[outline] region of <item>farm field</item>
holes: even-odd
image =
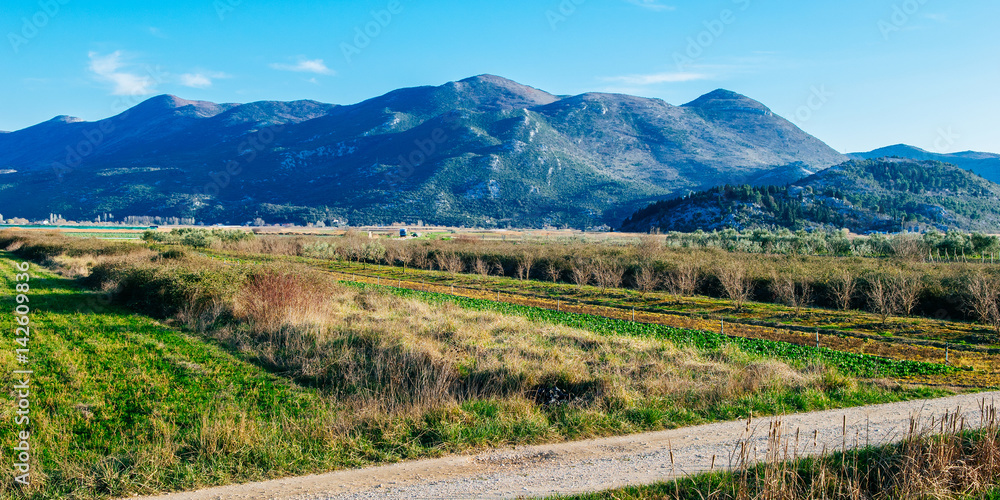
[[[964,373],[967,369],[912,359],[892,359],[739,337],[628,320],[378,285],[344,284],[340,276],[301,262],[237,262],[158,245],[5,233],[0,237],[5,267],[18,260],[33,259],[36,336],[32,338],[41,401],[35,469],[45,474],[26,497],[105,498],[170,491],[324,471],[517,444],[545,443],[633,433],[757,415],[843,407],[945,395],[963,389],[923,385],[913,381]],[[2,367],[10,372],[17,363],[7,352]],[[11,294],[11,274],[7,272],[4,293]]]
[[[589,285],[583,288],[568,284],[557,284],[535,281],[525,283],[509,279],[485,279],[481,277],[417,270],[419,281],[434,284],[454,285],[472,289],[486,287],[506,293],[513,293],[551,300],[559,299],[585,305],[663,313],[693,320],[723,318],[732,323],[751,324],[755,323],[776,327],[795,327],[823,332],[937,341],[960,345],[980,345],[994,348],[993,340],[983,339],[984,330],[982,326],[969,322],[938,320],[917,317],[892,319],[890,324],[882,325],[876,315],[860,311],[839,311],[830,309],[806,308],[797,317],[792,308],[778,304],[751,302],[742,310],[735,310],[732,301],[702,296],[676,299],[666,292],[656,291],[643,294],[625,289],[602,289]],[[356,265],[339,262],[333,268],[340,271],[370,276],[383,276],[388,279],[405,277],[404,273],[397,273],[381,268],[371,269],[369,265],[359,270]]]
[[[892,319],[892,324],[920,334],[913,337],[905,336],[906,330],[894,330],[891,335],[880,335],[854,325],[877,325],[880,321],[870,313],[809,308],[796,317],[791,308],[777,304],[749,303],[743,311],[735,311],[731,300],[703,297],[685,297],[679,300],[664,292],[640,292],[624,289],[601,289],[590,285],[582,287],[569,284],[424,270],[301,257],[266,255],[241,255],[228,252],[201,250],[205,254],[226,260],[244,262],[264,262],[278,260],[302,263],[332,272],[341,280],[390,286],[486,300],[494,300],[552,310],[581,313],[687,329],[718,332],[722,329],[729,335],[815,346],[818,331],[821,346],[838,351],[870,354],[895,359],[945,363],[964,369],[944,375],[917,374],[906,377],[909,381],[937,385],[980,387],[1000,387],[1000,372],[995,368],[999,353],[991,344],[977,345],[952,341],[962,336],[981,335],[984,327],[973,323],[914,317]]]
[[[899,242],[882,242],[883,252],[893,252],[892,246],[914,245],[905,258],[774,255],[760,255],[721,251],[715,247],[681,249],[664,246],[672,240],[636,236],[611,243],[588,239],[574,242],[528,238],[513,242],[479,241],[461,234],[456,239],[430,240],[367,239],[358,233],[337,238],[263,237],[253,242],[220,242],[211,250],[217,254],[235,250],[238,255],[265,254],[274,258],[311,258],[327,262],[330,269],[392,279],[410,278],[415,281],[477,289],[486,288],[542,298],[571,300],[588,304],[644,309],[691,317],[726,317],[731,321],[808,330],[826,330],[866,336],[896,337],[989,347],[996,346],[998,337],[992,325],[983,325],[971,314],[964,280],[979,274],[996,274],[998,270],[989,256],[986,262],[928,262],[911,259],[924,254],[919,240],[904,239]],[[886,308],[884,314],[876,309],[866,287],[889,278],[903,279],[902,284],[913,290],[906,309]],[[718,280],[719,267],[726,263],[742,266],[751,286],[749,300],[730,301]],[[791,305],[776,296],[778,285],[786,281],[809,292]],[[683,292],[676,291],[669,280],[688,266],[694,282]],[[835,304],[837,289],[845,275],[852,283],[845,305]],[[182,241],[156,238],[152,241]]]

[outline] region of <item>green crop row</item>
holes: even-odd
[[[846,352],[769,340],[727,336],[714,332],[676,328],[663,325],[628,321],[587,314],[560,312],[542,308],[385,286],[344,282],[348,285],[362,288],[385,290],[397,295],[435,303],[452,303],[467,309],[492,311],[504,314],[521,316],[533,321],[544,322],[588,330],[604,335],[626,335],[669,340],[680,345],[690,345],[703,350],[714,350],[730,343],[751,354],[788,359],[796,361],[817,360],[825,364],[836,367],[843,372],[862,377],[898,377],[955,373],[958,368],[941,364],[906,360],[896,360],[870,355]]]

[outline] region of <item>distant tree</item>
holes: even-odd
[[[894,255],[902,259],[910,261],[923,261],[927,256],[927,250],[920,236],[908,234],[896,234],[888,241]]]
[[[656,288],[661,283],[661,277],[655,270],[651,264],[642,264],[634,276],[637,289],[641,292],[642,296]]]
[[[662,249],[662,243],[660,239],[652,235],[643,235],[640,238],[638,243],[635,248],[636,254],[640,262],[646,262],[654,260]]]
[[[452,251],[443,251],[437,253],[435,257],[438,267],[442,270],[452,274],[460,273],[464,271],[464,263],[459,255]]]
[[[592,265],[589,260],[579,259],[579,258],[573,261],[571,269],[571,276],[574,282],[579,288],[589,283],[594,273]]]
[[[517,263],[516,272],[519,279],[524,280],[529,279],[535,261],[537,257],[534,251],[524,251],[518,256]]]
[[[337,249],[345,259],[351,262],[360,263],[365,257],[364,247],[366,238],[362,237],[358,231],[351,229],[344,234],[342,244]]]
[[[972,233],[970,236],[970,242],[975,253],[980,255],[995,252],[1000,244],[1000,240],[996,236],[986,235],[979,233]]]
[[[561,271],[558,260],[554,257],[550,256],[546,261],[545,266],[545,272],[547,277],[554,283],[558,282],[561,277]]]
[[[490,275],[490,267],[488,263],[481,257],[477,256],[473,263],[473,271],[478,274],[484,277]]]
[[[506,276],[506,272],[503,266],[498,260],[494,260],[491,265],[490,269],[492,274],[499,276]]]
[[[431,266],[431,259],[427,249],[422,246],[412,247],[412,258],[414,266],[421,269],[429,269]]]
[[[736,310],[741,310],[752,295],[752,281],[749,276],[745,264],[741,261],[737,260],[733,260],[718,267],[716,272],[717,276],[727,295],[734,303]]]
[[[360,259],[363,264],[364,269],[370,261],[376,263],[382,260],[386,251],[385,247],[378,241],[370,241],[362,244],[360,251]]]
[[[674,296],[675,301],[679,301],[681,297],[693,296],[695,293],[701,281],[701,270],[698,264],[692,260],[685,260],[678,263],[676,269],[669,273],[665,279],[665,283],[669,292]]]
[[[384,259],[386,265],[391,266],[395,266],[396,262],[400,260],[399,257],[400,254],[403,250],[403,244],[395,243],[390,243],[385,246]]]
[[[850,309],[857,286],[857,281],[854,275],[851,271],[845,269],[841,271],[839,275],[829,284],[829,289],[838,308],[842,311]]]
[[[880,275],[875,275],[868,278],[868,300],[872,311],[879,316],[882,325],[885,326],[889,317],[892,316],[896,309],[895,299],[894,301],[891,281],[887,277]]]
[[[810,284],[803,280],[799,280],[786,276],[780,276],[776,273],[773,273],[771,283],[772,291],[777,299],[782,303],[794,309],[794,316],[799,317],[802,308],[809,305],[812,301],[812,288]]]
[[[624,276],[625,269],[618,260],[610,257],[605,257],[597,260],[593,268],[594,277],[597,284],[604,290],[611,288],[617,288],[621,286]]]
[[[910,317],[924,288],[924,286],[919,276],[909,273],[898,272],[892,281],[891,297],[894,303],[894,308],[896,312]]]
[[[409,244],[404,243],[396,245],[397,250],[395,257],[402,265],[404,274],[405,274],[407,266],[414,258],[414,248]]]
[[[1000,279],[982,273],[978,273],[970,279],[966,286],[966,298],[967,308],[984,324],[993,329],[996,336],[1000,338]]]

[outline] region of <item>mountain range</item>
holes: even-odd
[[[270,223],[342,220],[355,224],[413,222],[490,227],[565,226],[583,228],[614,224],[650,202],[724,184],[787,184],[849,159],[747,96],[719,89],[678,107],[659,100],[604,92],[561,97],[490,74],[441,85],[401,89],[351,106],[308,101],[219,104],[164,95],[151,98],[118,115],[92,123],[64,115],[26,129],[0,134],[0,210],[4,215],[38,218],[54,212],[71,219],[89,219],[100,214],[192,217],[204,222],[243,223],[260,217]]]
[[[1000,154],[987,153],[970,151],[946,154],[942,153],[932,153],[917,147],[902,144],[898,144],[863,153],[852,153],[847,156],[853,159],[872,159],[884,157],[895,157],[918,160],[926,160],[937,161],[952,164],[975,173],[995,183],[1000,183]]]
[[[652,229],[687,232],[701,230],[776,228],[805,229],[823,228],[834,229],[847,228],[857,233],[882,232],[932,228],[944,231],[953,229],[995,232],[1000,228],[1000,185],[961,168],[940,162],[887,157],[871,160],[853,160],[830,168],[786,186],[722,186],[690,194],[684,197],[655,203],[633,214],[621,226],[623,231],[644,232]]]

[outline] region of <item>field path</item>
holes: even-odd
[[[454,456],[241,485],[235,485],[146,498],[150,500],[255,499],[470,499],[475,498],[500,499],[595,491],[627,485],[647,484],[675,477],[709,470],[714,462],[716,468],[728,467],[733,455],[746,442],[752,456],[763,457],[768,448],[768,434],[777,419],[763,418],[710,424],[649,433],[572,442],[492,450],[472,455]],[[915,401],[788,415],[780,418],[780,428],[790,443],[789,454],[793,454],[798,433],[798,456],[861,446],[899,441],[908,435],[912,416],[926,425],[959,408],[967,429],[980,425],[981,404],[991,405],[1000,392],[989,392],[929,400]]]

